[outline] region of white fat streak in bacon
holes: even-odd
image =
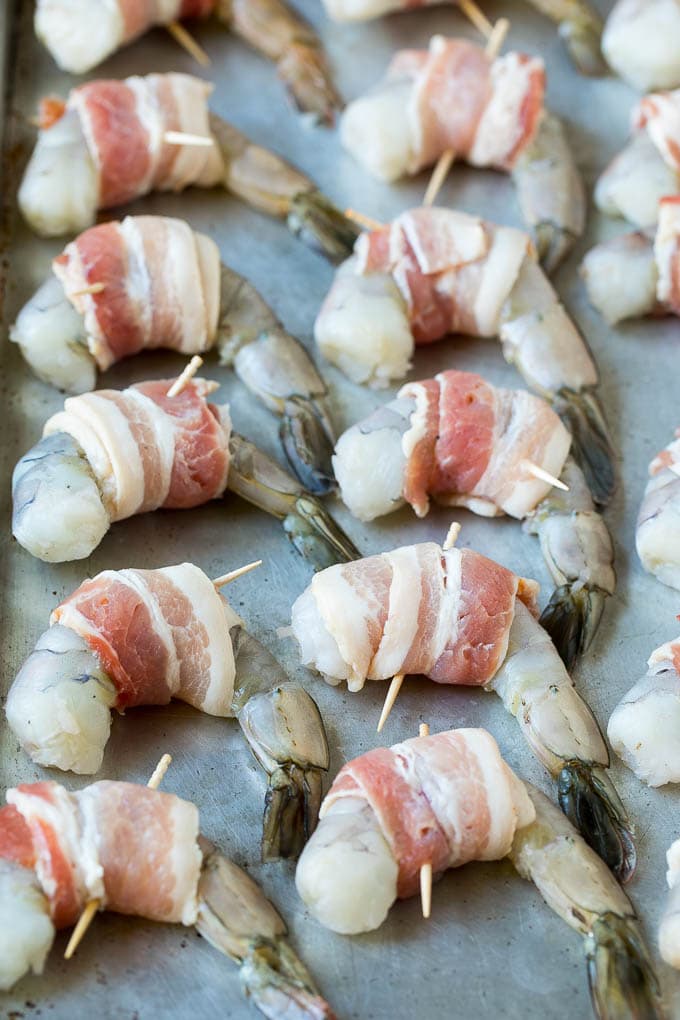
[[[85,292],[88,286],[79,248],[76,242],[70,242],[63,251],[68,257],[66,264],[55,260],[52,264],[53,272],[62,285],[65,293],[76,310],[83,316],[87,337],[88,349],[95,359],[100,369],[104,370],[110,363],[101,364],[100,359],[103,353],[105,359],[107,348],[106,341],[100,328],[96,312],[96,304],[94,295]]]
[[[501,757],[500,752],[494,739],[485,730],[464,730],[464,738],[469,750],[474,754],[481,772],[489,810],[490,824],[486,848],[479,853],[479,860],[496,860],[507,855],[511,847],[517,823],[517,815],[514,796],[515,791],[511,789],[508,776],[510,770]],[[524,793],[525,801],[529,801],[528,795]]]
[[[168,303],[175,307],[181,330],[180,352],[188,354],[205,351],[209,346],[202,278],[194,232],[185,221],[165,217],[161,222],[165,231],[165,254],[161,261],[154,267],[154,271],[162,275],[161,289],[168,298]],[[219,250],[206,237],[205,241],[214,246],[213,255],[219,266]]]
[[[672,147],[669,143],[673,143],[676,148],[680,143],[680,89],[667,92],[653,93],[633,109],[631,116],[633,128],[638,127],[642,119],[646,119],[644,126],[649,136],[666,164],[675,170],[680,170],[680,165]],[[643,112],[644,104],[653,104],[653,110]]]
[[[181,190],[188,185],[211,186],[218,183],[222,170],[222,166],[217,145],[209,146],[181,145],[167,176],[159,185],[164,190]],[[170,76],[172,91],[177,107],[180,131],[206,138],[212,138],[209,124],[207,100],[214,86],[207,82],[189,75],[173,73]]]
[[[135,113],[147,133],[148,138],[147,147],[150,156],[147,176],[136,183],[137,194],[141,196],[149,192],[153,186],[158,163],[165,144],[164,137],[167,127],[154,82],[158,76],[154,75],[142,76],[136,75],[125,78],[124,83],[133,93],[135,97]]]
[[[503,306],[517,280],[521,267],[530,247],[528,235],[516,229],[505,227],[495,227],[490,230],[491,236],[489,249],[485,260],[482,278],[474,302],[474,315],[480,336],[497,336],[500,328],[500,317]]]
[[[680,202],[662,200],[659,205],[659,217],[657,230],[654,242],[654,254],[658,271],[657,292],[657,299],[664,303],[670,302],[674,296],[673,259],[677,254],[680,240]]]
[[[168,663],[164,679],[171,695],[175,695],[179,687],[180,681],[180,665],[177,654],[171,628],[162,613],[157,601],[148,586],[144,578],[136,569],[123,569],[119,571],[107,572],[111,580],[115,580],[128,587],[138,596],[150,614],[154,633],[160,639],[168,654]]]
[[[398,398],[409,397],[415,399],[415,406],[410,416],[408,429],[403,433],[401,441],[401,448],[406,461],[404,468],[406,472],[408,463],[420,441],[427,436],[428,428],[429,397],[427,388],[418,382],[405,384],[398,392]],[[423,503],[413,507],[418,517],[423,517],[427,515],[429,508],[429,500],[426,492],[423,496]]]
[[[156,403],[137,389],[129,388],[123,391],[126,401],[138,404],[149,419],[153,429],[155,445],[154,465],[161,471],[163,503],[170,488],[173,464],[175,455],[176,431],[172,418]]]
[[[422,274],[434,274],[458,266],[465,265],[483,258],[489,250],[489,241],[484,223],[480,218],[451,209],[422,207],[402,214],[394,221],[390,235],[390,252],[392,260],[396,262],[403,252],[402,232],[411,246]]]
[[[173,820],[174,836],[171,851],[175,881],[173,896],[177,921],[188,926],[196,923],[198,912],[198,885],[203,858],[198,844],[199,828],[199,812],[194,804],[176,797],[171,810]]]
[[[197,619],[206,629],[209,639],[210,671],[210,684],[203,700],[197,707],[210,714],[222,716],[231,716],[235,676],[235,665],[232,642],[229,632],[231,627],[242,622],[239,617],[215,588],[212,582],[201,569],[190,563],[184,563],[179,565],[161,568],[158,572],[166,577],[187,597],[193,608]]]
[[[368,679],[385,679],[399,673],[419,629],[420,608],[423,597],[421,586],[422,567],[419,557],[419,546],[406,546],[384,554],[384,559],[392,568],[387,617],[380,642],[368,670]]]
[[[136,314],[140,321],[142,332],[146,338],[150,335],[153,316],[151,300],[152,287],[150,274],[139,221],[137,217],[125,217],[119,227],[123,245],[125,249],[127,270],[125,285],[128,300],[134,303]],[[168,251],[168,260],[172,257]],[[99,366],[104,369],[109,366]]]
[[[536,70],[543,68],[543,61],[536,58],[522,62],[519,54],[511,52],[495,60],[490,69],[492,95],[482,114],[468,158],[470,164],[478,166],[502,166],[515,148],[524,130],[522,119],[522,106],[531,87],[531,79]]]
[[[459,628],[460,608],[462,593],[462,551],[454,547],[445,551],[436,548],[441,552],[444,590],[432,644],[434,657],[433,661],[437,662],[449,643],[452,647],[456,642]]]
[[[211,348],[216,338],[220,309],[221,269],[220,254],[219,249],[213,240],[206,235],[198,232],[193,232],[193,236],[199,268],[205,321],[206,349]]]
[[[347,686],[350,691],[356,692],[362,689],[368,675],[373,655],[373,650],[366,621],[373,616],[370,605],[349,582],[344,575],[346,570],[352,571],[351,565],[338,564],[315,574],[310,586],[321,618],[329,634],[334,638],[341,656],[348,668]],[[367,594],[370,599],[372,593],[369,589]]]

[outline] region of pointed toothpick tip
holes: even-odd
[[[454,161],[456,154],[454,149],[450,148],[444,151],[439,158],[432,172],[425,194],[423,198],[422,205],[428,207],[433,205]]]
[[[461,524],[455,520],[450,526],[443,544],[443,550],[447,551],[454,547],[461,531]]]
[[[393,707],[404,680],[404,674],[396,674],[391,681],[383,706],[377,728],[377,733],[381,732]]]
[[[259,559],[231,571],[217,578],[213,579],[213,585],[218,589],[249,572],[262,565],[263,561]]]
[[[420,882],[421,904],[423,918],[429,919],[431,914],[432,890],[432,866],[431,862],[427,862],[421,866],[420,873]]]
[[[565,483],[538,465],[526,459],[520,464],[523,471],[539,480],[551,485],[565,492],[569,491],[569,486]]]
[[[185,368],[168,390],[166,396],[169,397],[174,397],[180,394],[187,384],[196,373],[203,363],[203,359],[199,355],[194,355]]]
[[[346,208],[344,214],[346,217],[366,229],[371,230],[378,230],[384,227],[382,223],[362,213],[350,208]]]
[[[176,21],[169,23],[166,27],[168,31],[179,45],[202,67],[208,67],[212,64],[209,56],[206,52],[187,30],[183,25]]]

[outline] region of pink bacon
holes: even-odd
[[[51,915],[57,929],[74,924],[88,900],[98,897],[108,909],[160,921],[190,924],[196,920],[196,898],[201,859],[198,843],[198,811],[194,805],[171,795],[133,784],[104,781],[72,794],[53,781],[22,785],[6,792],[10,810],[21,818],[32,841],[37,876],[50,903]]]
[[[662,199],[659,205],[659,219],[654,244],[654,253],[658,272],[657,291],[657,298],[664,310],[680,316],[680,196],[670,196]]]
[[[631,116],[631,125],[633,130],[646,130],[654,144],[667,164],[680,172],[680,88],[679,90],[652,93],[644,97],[633,109]]]
[[[542,398],[526,392],[496,388],[474,373],[451,370],[441,373],[434,379],[410,383],[401,389],[399,396],[412,397],[416,405],[409,430],[404,437],[403,448],[409,451],[405,472],[404,497],[420,517],[425,516],[429,508],[429,495],[446,504],[467,504],[470,496],[481,504],[488,500],[490,513],[502,511],[523,517],[524,505],[521,490],[523,476],[522,461],[526,459],[558,476],[569,451],[570,439],[558,416]]]
[[[388,748],[377,748],[343,766],[322,805],[321,818],[332,805],[343,798],[362,798],[371,807],[398,866],[397,892],[401,899],[417,893],[421,865],[431,863],[434,874],[472,861],[498,859],[508,854],[516,828],[532,819],[531,808],[527,797],[515,776],[503,761],[495,741],[486,731],[460,729],[412,739]]]
[[[166,217],[138,216],[99,225],[85,231],[52,262],[53,270],[75,308],[83,315],[89,348],[101,370],[105,370],[120,359],[137,353],[143,349],[161,347],[189,354],[200,353],[210,348],[215,338],[219,311],[220,261],[218,248],[209,238],[194,231],[183,221]]]
[[[388,68],[387,81],[406,77],[414,82],[409,114],[414,122],[417,145],[412,165],[408,168],[411,174],[435,162],[444,151],[451,148],[458,157],[475,165],[510,170],[521,153],[535,137],[542,114],[545,88],[545,72],[542,60],[513,52],[491,60],[483,49],[465,40],[434,36],[428,50],[408,50],[397,53]]]

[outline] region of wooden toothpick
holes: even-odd
[[[263,561],[259,559],[231,571],[217,578],[213,579],[213,584],[217,590],[261,565]]]
[[[72,298],[89,295],[95,295],[100,293],[106,289],[106,283],[102,282],[97,282],[77,291],[69,292],[68,297]]]
[[[493,25],[481,10],[474,0],[458,0],[458,5],[468,19],[478,30],[485,38],[489,38],[493,31]]]
[[[205,67],[210,66],[211,62],[210,58],[206,52],[180,22],[173,21],[166,26],[168,31],[179,45],[186,50],[193,59],[195,59],[200,66]]]
[[[344,215],[349,219],[368,230],[377,230],[382,228],[383,224],[379,221],[367,216],[362,213],[350,208],[345,210]]]
[[[383,706],[377,728],[377,733],[381,732],[388,717],[393,707],[405,677],[405,674],[396,674],[391,681]]]
[[[68,960],[72,957],[94,918],[101,905],[101,899],[95,898],[86,905],[72,933],[63,957]],[[157,789],[163,779],[172,760],[172,755],[165,753],[158,763],[147,785],[151,789]]]
[[[443,550],[447,551],[454,546],[459,536],[461,530],[461,526],[459,522],[453,522],[450,526],[443,544]]]
[[[429,919],[431,912],[432,888],[432,866],[431,862],[426,862],[421,866],[420,873],[420,886],[422,914],[425,919]],[[430,733],[429,725],[425,723],[421,723],[419,727],[419,737],[427,737]]]
[[[569,486],[561,480],[557,478],[538,465],[527,459],[520,462],[520,469],[526,473],[563,491],[569,491]]]
[[[165,143],[173,145],[187,145],[208,147],[212,147],[215,143],[212,137],[171,130],[164,133],[163,138]]]
[[[174,397],[181,393],[187,384],[196,373],[203,363],[203,359],[199,355],[194,355],[185,368],[168,390],[167,397]]]

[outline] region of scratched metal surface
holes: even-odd
[[[163,751],[175,758],[163,786],[198,803],[203,830],[259,880],[290,923],[293,941],[339,1015],[346,1018],[459,1017],[589,1018],[590,1014],[581,941],[506,864],[474,866],[448,873],[435,888],[432,920],[423,922],[417,900],[397,904],[379,932],[352,940],[328,933],[307,916],[294,890],[292,865],[258,863],[258,847],[264,784],[234,722],[212,719],[176,703],[164,709],[135,710],[115,721],[100,777],[146,781]],[[4,264],[7,280],[0,378],[2,411],[0,566],[0,694],[4,695],[59,599],[101,568],[152,567],[192,559],[213,576],[258,555],[265,565],[230,589],[229,595],[249,626],[314,694],[324,714],[332,750],[332,775],[344,761],[378,744],[374,728],[385,687],[371,684],[358,696],[330,688],[300,668],[293,642],[278,639],[275,628],[287,625],[291,603],[310,579],[310,571],[288,546],[278,523],[232,498],[191,512],[154,514],[116,524],[89,562],[51,567],[33,559],[10,538],[9,476],[14,462],[39,436],[42,423],[61,404],[59,394],[33,379],[6,338],[6,326],[45,275],[61,243],[36,240],[17,217],[13,202],[16,179],[33,141],[28,119],[42,93],[65,93],[74,80],[59,72],[31,35],[30,4],[19,4],[21,21],[12,40],[6,157],[9,224]],[[595,241],[623,228],[591,214],[589,234],[557,277],[560,293],[592,344],[601,368],[603,398],[620,454],[621,484],[607,517],[616,541],[619,584],[594,647],[578,672],[577,682],[603,724],[620,696],[642,672],[650,650],[677,633],[678,596],[643,573],[633,551],[634,523],[648,460],[668,440],[677,423],[677,321],[642,322],[611,333],[588,307],[576,271],[580,255]],[[136,1018],[248,1018],[255,1012],[240,996],[237,969],[188,930],[100,914],[73,962],[63,962],[64,935],[58,937],[43,977],[25,979],[1,1003],[7,1016]],[[342,151],[335,132],[307,126],[289,108],[270,65],[213,23],[194,30],[212,58],[213,107],[260,141],[296,161],[335,199],[384,220],[421,198],[427,176],[389,188],[371,181]],[[225,194],[192,191],[179,196],[159,195],[140,201],[133,210],[178,215],[216,238],[225,260],[258,285],[290,329],[311,346],[313,318],[332,278],[332,268],[289,235],[283,225],[253,213]],[[574,74],[550,25],[517,2],[508,45],[543,54],[549,68],[549,104],[568,121],[574,147],[589,184],[624,140],[633,92],[616,79],[588,82]],[[345,98],[355,97],[378,78],[394,48],[424,44],[436,31],[474,36],[459,14],[439,8],[354,27],[333,26],[325,20],[318,0],[299,0],[297,6],[320,28]],[[384,733],[386,743],[414,734],[421,718],[435,731],[456,725],[486,725],[517,772],[550,791],[552,784],[528,751],[514,721],[493,695],[408,680]],[[679,831],[677,790],[648,791],[617,764],[613,776],[638,826],[639,869],[630,889],[652,943],[664,899],[664,851]],[[511,521],[483,520],[461,511],[462,542],[549,584],[536,542]],[[494,342],[457,339],[418,352],[413,376],[423,377],[450,366],[477,370],[498,385],[522,384]],[[508,223],[520,222],[510,182],[503,176],[455,168],[439,200]],[[404,511],[368,527],[332,507],[366,554],[426,538],[442,540],[451,514],[436,510],[422,523]],[[164,32],[156,31],[107,62],[94,76],[197,69]],[[204,374],[220,380],[239,429],[276,454],[275,424],[230,374],[208,359]],[[353,386],[328,367],[338,427],[344,428],[385,398]],[[158,354],[129,360],[106,375],[106,386],[175,374],[183,363],[173,356]],[[44,776],[21,752],[6,725],[0,725],[0,786]],[[669,1012],[680,1017],[680,979],[660,965]],[[500,3],[488,4],[489,17],[509,12]],[[86,781],[58,774],[68,788]]]

